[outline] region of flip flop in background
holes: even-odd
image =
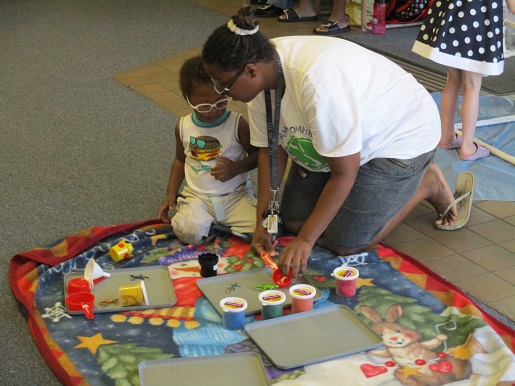
[[[462,172],[457,176],[454,196],[455,200],[450,204],[447,207],[442,214],[438,214],[438,218],[444,218],[455,204],[457,207],[457,217],[452,225],[444,225],[434,224],[437,229],[450,231],[462,228],[467,222],[470,216],[471,209],[475,185],[475,176],[470,172]]]
[[[467,156],[459,156],[459,159],[463,161],[473,161],[486,157],[490,154],[490,151],[486,148],[482,146],[476,144],[477,148],[476,152],[471,155]]]
[[[323,35],[321,36],[328,35],[326,36],[333,35],[334,35],[351,31],[351,27],[349,25],[345,27],[341,28],[338,26],[338,22],[333,20],[328,19],[326,23],[322,24],[318,27],[313,30],[313,33],[317,35]],[[318,31],[316,30],[321,27],[324,27],[328,29],[325,31]]]
[[[280,15],[283,13],[283,9],[279,8],[274,5],[268,5],[268,4],[258,8],[254,11],[254,15],[260,18],[275,17]]]
[[[446,150],[452,150],[461,147],[462,143],[462,137],[456,134],[455,135],[455,139],[450,143],[446,145],[438,146],[440,148]]]
[[[314,21],[318,20],[316,15],[312,16],[302,16],[297,13],[298,12],[293,9],[287,9],[283,11],[285,15],[285,18],[278,17],[276,21],[283,22],[295,22],[310,21]]]

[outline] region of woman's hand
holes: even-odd
[[[265,228],[259,223],[253,235],[251,246],[254,250],[260,254],[265,252],[273,256],[276,254],[275,249],[276,244],[277,246],[277,241],[275,237],[267,232],[266,228]]]
[[[291,268],[292,276],[292,281],[294,281],[300,276],[304,274],[307,268],[307,263],[312,250],[312,245],[301,238],[297,237],[281,251],[278,263],[279,268],[284,275],[288,275]]]

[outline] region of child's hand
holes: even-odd
[[[175,205],[176,200],[176,196],[171,196],[169,197],[167,196],[162,203],[159,208],[158,213],[157,215],[159,219],[165,223],[170,223],[169,211],[173,210]]]
[[[215,179],[220,181],[225,182],[231,179],[241,173],[240,167],[239,167],[238,163],[227,158],[223,157],[219,157],[215,160],[217,161],[217,165],[212,168],[210,173]]]

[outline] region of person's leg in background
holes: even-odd
[[[293,8],[294,0],[268,0],[263,6],[259,7],[255,10],[255,15],[258,17],[275,17],[281,15],[285,10]]]
[[[333,35],[350,31],[350,27],[348,23],[348,18],[345,12],[346,4],[346,0],[333,0],[332,5],[331,12],[328,19],[325,23],[314,29],[313,33],[319,35]],[[297,8],[286,10],[283,14],[279,16],[278,21],[283,22],[312,21],[317,20],[317,11],[314,0],[300,0]]]
[[[283,22],[313,21],[317,19],[317,11],[315,7],[314,0],[300,0],[298,5],[295,9],[291,9],[293,5],[283,13],[279,16],[278,21]]]
[[[473,141],[478,118],[479,102],[479,97],[482,81],[482,74],[471,72],[449,67],[448,70],[447,81],[442,93],[442,99],[441,108],[442,112],[441,117],[442,124],[441,128],[442,132],[438,147],[449,150],[460,148],[460,159],[465,160],[473,160],[485,157],[490,153],[487,148],[477,145]],[[461,138],[455,134],[454,126],[457,112],[458,101],[461,91],[463,91],[463,97],[461,106],[462,136]]]
[[[350,31],[350,27],[348,23],[348,18],[345,12],[346,4],[346,0],[334,0],[332,8],[331,13],[327,22],[314,29],[314,34],[321,35],[332,35]]]
[[[485,157],[489,154],[489,150],[483,147],[478,145],[473,142],[477,123],[479,108],[479,97],[482,81],[482,74],[466,71],[461,71],[462,75],[463,96],[461,108],[462,128],[462,145],[460,151],[460,159],[465,160],[474,160]]]
[[[461,91],[462,81],[461,70],[450,67],[447,70],[447,80],[444,88],[442,92],[441,112],[441,138],[438,146],[445,149],[450,150],[461,146],[461,142],[457,137],[454,130],[454,126],[456,115],[459,95]]]

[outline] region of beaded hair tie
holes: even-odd
[[[252,35],[256,33],[259,29],[259,25],[257,25],[254,29],[250,30],[240,29],[242,28],[237,27],[233,20],[231,19],[227,24],[227,26],[231,32],[235,33],[237,35],[243,36],[248,35]]]

